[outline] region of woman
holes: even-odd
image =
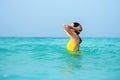
[[[79,46],[82,41],[80,37],[79,36],[80,32],[82,31],[82,27],[79,23],[75,22],[70,25],[64,24],[64,30],[66,33],[70,38],[70,39],[67,45],[67,50],[74,52],[79,51]]]

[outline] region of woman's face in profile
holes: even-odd
[[[76,27],[77,32],[80,32],[81,30],[80,26]]]

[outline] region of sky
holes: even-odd
[[[82,25],[83,29],[83,30],[80,34],[81,37],[120,37],[120,0],[0,0],[0,36],[3,37],[67,37],[67,36],[63,29],[63,24],[70,24],[73,22],[78,22]]]

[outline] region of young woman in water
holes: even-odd
[[[75,22],[74,21],[71,25],[65,24],[63,25],[64,29],[64,30],[69,37],[70,39],[67,45],[67,50],[74,52],[79,51],[79,46],[82,41],[80,37],[79,36],[80,32],[82,31],[82,27],[79,23]]]

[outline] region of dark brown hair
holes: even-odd
[[[81,26],[80,23],[76,22],[73,22],[73,26],[76,27]],[[75,32],[78,36],[80,32],[75,31]],[[79,44],[83,41],[82,40],[79,36],[80,41]]]
[[[76,27],[81,26],[80,23],[77,22],[73,22],[73,26]],[[75,32],[78,36],[80,32],[75,31]]]
[[[76,27],[80,25],[81,27],[80,23],[76,22],[73,22],[73,26]]]

